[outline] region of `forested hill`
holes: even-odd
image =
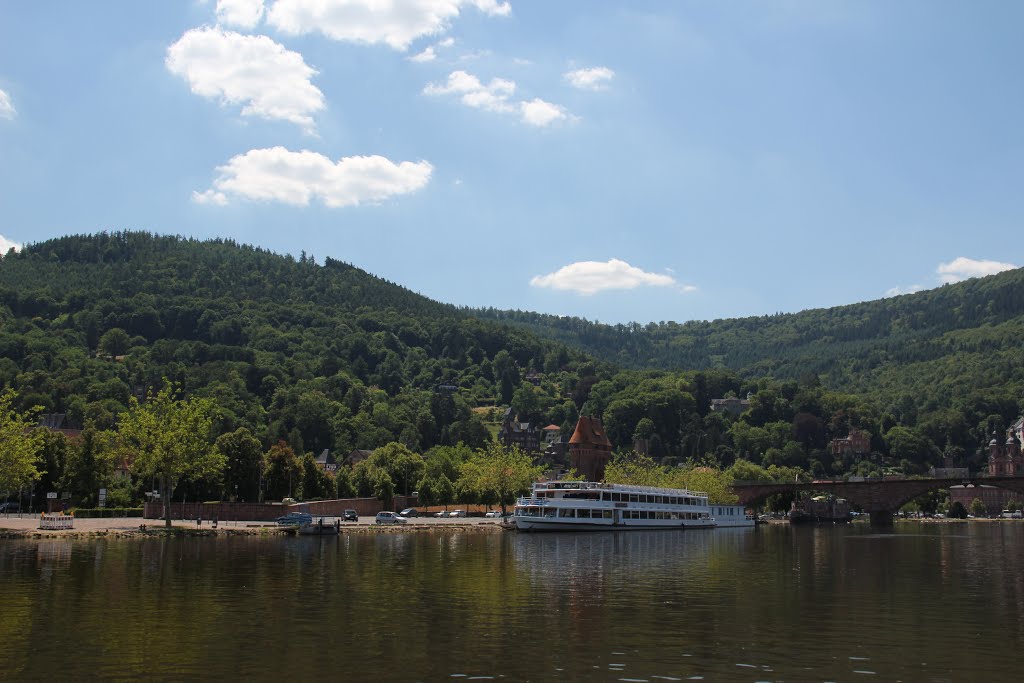
[[[185,391],[215,396],[223,412],[222,431],[246,425],[268,442],[285,438],[298,450],[373,448],[396,439],[423,450],[439,443],[479,443],[488,436],[470,408],[509,396],[527,371],[545,365],[569,368],[583,356],[528,332],[477,319],[328,257],[322,266],[304,254],[298,259],[223,240],[201,241],[136,232],[63,237],[31,245],[0,260],[0,387],[16,388],[21,406],[41,405],[44,411],[66,413],[71,424],[111,425],[132,395],[160,385],[164,377],[181,384]]]
[[[900,384],[908,391],[923,380],[944,381],[952,371],[967,385],[986,386],[1020,378],[1024,362],[1024,268],[912,294],[835,308],[726,320],[617,325],[606,325],[575,318],[490,309],[474,311],[480,318],[510,322],[549,338],[562,341],[622,367],[653,367],[671,370],[731,369],[746,377],[772,376],[784,380],[816,375],[831,388],[871,393],[882,384]]]
[[[466,310],[435,302],[336,260],[282,256],[224,240],[200,241],[135,232],[64,237],[28,246],[0,258],[0,391],[13,390],[17,409],[66,414],[70,426],[111,429],[132,401],[171,380],[187,395],[214,398],[219,436],[245,426],[269,449],[284,441],[297,453],[346,452],[398,442],[417,452],[461,442],[477,448],[492,438],[484,418],[489,408],[509,406],[523,422],[558,425],[567,436],[580,413],[600,417],[615,447],[624,453],[638,444],[662,464],[692,462],[727,467],[736,462],[802,469],[816,476],[897,471],[916,474],[947,461],[977,466],[992,432],[1008,427],[1024,408],[1024,272],[1016,271],[892,299],[800,314],[680,324],[610,326],[534,314]],[[871,453],[834,454],[828,444],[857,430],[869,436]],[[713,398],[752,396],[740,415],[710,410]],[[103,483],[85,479],[72,490],[96,491]],[[89,455],[92,441],[84,439],[76,457]],[[99,471],[84,464],[76,472]]]

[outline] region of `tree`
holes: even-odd
[[[415,488],[416,484],[422,477],[424,470],[424,460],[420,455],[411,451],[403,444],[396,442],[391,442],[375,450],[367,461],[371,465],[380,468],[389,476],[393,483],[393,490],[407,496]]]
[[[15,392],[9,389],[0,393],[0,491],[16,490],[32,483],[41,476],[37,463],[43,446],[41,434],[34,427],[32,419],[34,411],[30,410],[22,415],[16,412],[12,405],[16,398]]]
[[[336,486],[329,475],[317,464],[312,454],[308,453],[302,457],[302,500],[309,500],[317,498],[323,499],[336,490]]]
[[[170,503],[172,491],[180,480],[200,481],[220,474],[224,467],[225,459],[212,443],[211,434],[215,409],[212,399],[204,398],[179,399],[179,389],[171,382],[154,395],[150,393],[142,405],[132,396],[128,412],[122,416],[117,432],[124,445],[136,454],[131,468],[140,475],[156,477],[160,481],[166,527],[171,525]]]
[[[111,453],[109,433],[97,430],[90,421],[83,431],[79,440],[69,451],[60,483],[61,489],[72,494],[73,500],[85,507],[94,507],[98,498],[98,491],[106,482],[110,473],[110,457]]]
[[[126,354],[129,348],[130,342],[130,338],[127,332],[120,328],[112,328],[102,335],[99,341],[99,350],[104,354],[112,357]]]
[[[233,432],[222,434],[216,441],[216,449],[225,456],[224,485],[224,498],[234,497],[244,501],[257,501],[259,496],[259,487],[263,466],[263,454],[260,442],[247,428],[241,427]]]
[[[970,514],[976,517],[985,517],[988,513],[986,506],[980,499],[974,498],[970,504]]]
[[[507,448],[496,442],[490,444],[484,449],[476,452],[472,458],[460,467],[460,478],[456,488],[465,491],[472,491],[483,500],[492,500],[500,504],[504,515],[507,505],[514,503],[517,496],[528,492],[533,484],[542,474],[544,468],[534,465],[531,457],[517,447]]]
[[[301,484],[302,468],[300,460],[293,449],[285,441],[281,441],[270,447],[265,456],[264,480],[266,485],[266,494],[269,499],[278,500],[288,497],[292,497]]]

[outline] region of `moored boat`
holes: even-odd
[[[525,531],[556,531],[577,530],[714,528],[715,524],[706,493],[689,490],[580,481],[551,481],[534,483],[531,495],[518,500],[514,509],[513,520],[518,530]]]
[[[297,533],[300,535],[311,535],[315,536],[336,535],[340,534],[340,520],[335,520],[329,523],[325,518],[321,517],[318,519],[308,523],[302,524],[297,527]]]

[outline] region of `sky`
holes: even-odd
[[[495,0],[109,0],[0,3],[0,252],[63,235],[132,229],[199,238],[225,237],[281,253],[338,259],[444,303],[578,316],[606,323],[711,320],[828,307],[904,294],[1024,265],[1020,234],[1024,221],[1024,40],[1024,2],[774,0],[698,2]]]

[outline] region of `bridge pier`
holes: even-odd
[[[871,527],[890,528],[894,526],[894,512],[890,510],[875,510],[869,512],[870,518],[870,523]]]

